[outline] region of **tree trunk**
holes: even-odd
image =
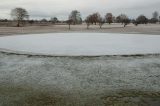
[[[69,31],[70,29],[70,23],[69,25]]]
[[[102,27],[102,25],[100,25],[100,30]]]
[[[18,20],[17,25],[17,27],[20,27],[20,20]]]
[[[89,29],[89,25],[87,25],[87,29]]]

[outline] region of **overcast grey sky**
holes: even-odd
[[[10,18],[10,10],[16,7],[20,7],[24,8],[29,12],[30,16],[31,19],[40,18],[38,19],[45,18],[50,19],[50,17],[54,17],[55,16],[59,18],[60,19],[67,19],[70,12],[75,9],[80,11],[83,18],[83,19],[88,15],[94,12],[98,12],[102,15],[104,15],[109,12],[111,12],[116,16],[122,13],[128,14],[127,15],[131,18],[137,17],[138,15],[143,14],[147,16],[147,17],[151,17],[153,11],[157,11],[160,12],[160,0],[0,0],[0,18]]]

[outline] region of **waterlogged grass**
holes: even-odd
[[[126,90],[124,91],[118,92],[114,94],[112,94],[109,96],[107,96],[103,98],[105,105],[106,106],[160,106],[160,92],[156,92],[144,91],[140,91],[132,90],[130,91]]]

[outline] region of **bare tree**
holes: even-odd
[[[33,25],[35,21],[33,20],[29,20],[28,23],[32,26]]]
[[[159,13],[156,11],[152,14],[154,16],[151,18],[154,18],[158,20]]]
[[[113,21],[113,17],[112,13],[107,13],[105,17],[107,23],[111,24]]]
[[[85,21],[87,25],[87,29],[89,29],[90,24],[91,20],[90,21],[91,17],[90,14],[86,19]]]
[[[73,20],[72,21],[74,25],[77,24],[82,24],[82,20],[80,12],[76,10],[73,10],[69,16],[69,20]]]
[[[71,29],[70,26],[73,22],[72,18],[71,20],[70,18],[68,21],[67,19],[67,23],[69,26],[69,31]]]
[[[98,12],[91,15],[91,19],[92,25],[94,22],[95,26],[97,22],[98,23],[99,22],[100,14]]]
[[[149,23],[156,24],[158,21],[159,20],[155,18],[151,18],[149,21]]]
[[[119,14],[121,15],[117,16],[116,20],[119,24],[120,23],[124,24],[124,20],[128,18],[125,14]]]
[[[51,23],[54,24],[58,22],[58,18],[56,17],[54,17],[50,19]]]
[[[121,19],[120,15],[116,17],[116,21],[117,23],[121,23]]]
[[[135,25],[137,26],[139,24],[147,24],[148,23],[148,19],[145,17],[147,16],[142,15],[138,16],[138,18],[136,20],[136,21]]]
[[[127,15],[123,14],[119,15],[116,19],[116,20],[118,23],[122,23],[122,26],[123,24],[125,28],[126,26],[126,25],[130,23],[130,21]]]
[[[99,13],[95,13],[93,14],[88,16],[85,21],[87,25],[87,29],[89,29],[90,24],[95,24],[95,26],[98,22],[100,27],[100,29],[105,22],[104,19],[102,19]]]
[[[157,23],[158,21],[159,13],[157,11],[153,12],[152,16],[153,15],[151,19],[150,18],[150,23]]]
[[[48,25],[48,20],[44,18],[40,20],[40,24],[43,25]]]
[[[12,10],[11,13],[11,17],[15,20],[17,21],[17,27],[21,26],[20,25],[20,22],[21,24],[24,19],[28,19],[29,17],[29,15],[27,11],[23,8],[16,8]]]
[[[100,30],[105,22],[105,18],[104,20],[101,16],[99,19],[99,22]]]
[[[124,27],[126,27],[126,25],[127,25],[132,21],[128,18],[127,18],[123,20],[124,22]]]

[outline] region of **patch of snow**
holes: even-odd
[[[143,54],[156,53],[160,53],[160,36],[154,35],[131,34],[126,34],[96,33],[51,33],[49,34],[40,34],[22,35],[16,36],[0,37],[0,48],[12,50],[22,52],[26,52],[42,54],[53,55],[86,55],[90,56],[95,55],[114,55]]]

